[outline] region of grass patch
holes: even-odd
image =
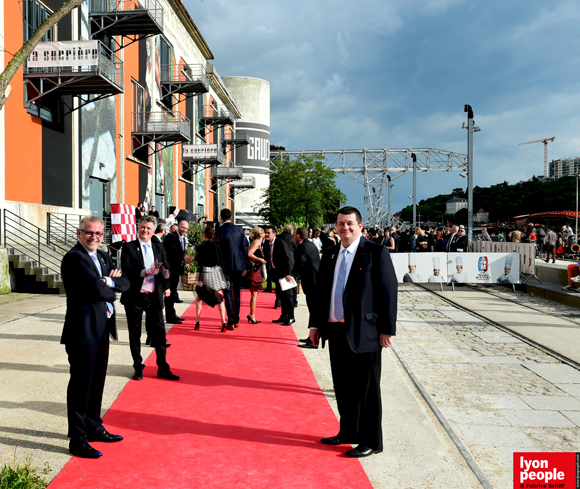
[[[0,489],[45,489],[49,482],[39,474],[47,475],[50,471],[49,463],[45,463],[45,468],[40,470],[31,467],[30,458],[28,458],[18,464],[14,462],[13,466],[4,465],[0,470]]]

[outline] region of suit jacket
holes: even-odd
[[[300,276],[302,286],[306,294],[310,294],[314,292],[316,285],[316,280],[320,264],[320,256],[317,247],[311,242],[307,240],[303,240],[297,247],[295,254],[295,262],[293,270],[293,276]]]
[[[295,239],[295,237],[288,233],[284,232],[282,233],[277,235],[277,239],[284,241],[289,251],[293,262],[297,246]]]
[[[286,243],[282,240],[280,240],[276,236],[273,249],[273,260],[271,258],[271,244],[269,241],[265,241],[264,246],[264,253],[267,263],[268,273],[272,275],[272,278],[279,279],[287,275],[291,275],[294,262]],[[271,268],[272,260],[275,268]]]
[[[61,340],[62,344],[99,344],[108,333],[117,340],[115,313],[107,319],[107,302],[114,303],[116,299],[116,292],[123,292],[129,288],[129,279],[125,276],[114,278],[115,288],[111,288],[103,281],[95,264],[82,244],[78,242],[63,258],[61,266],[61,273],[67,296],[67,308]],[[102,270],[103,276],[108,276],[112,270],[117,268],[107,253],[101,250],[97,250],[97,254]]]
[[[464,253],[468,251],[468,239],[467,235],[460,236],[457,234],[451,244],[449,250],[451,252],[456,252],[461,249]]]
[[[223,261],[223,267],[224,273],[228,274],[233,271],[241,272],[246,270],[246,262],[248,255],[248,241],[242,229],[230,222],[225,222],[220,228],[218,234],[218,243]]]
[[[134,241],[126,243],[123,247],[121,259],[121,268],[123,272],[128,278],[131,286],[121,295],[121,303],[129,306],[137,302],[143,283],[144,277],[141,277],[141,272],[145,269],[145,265],[140,243],[138,239]],[[170,288],[169,280],[164,279],[161,270],[155,277],[155,290],[152,295],[154,299],[153,304],[156,308],[162,309],[164,305],[164,291]],[[155,260],[163,263],[165,269],[170,270],[170,266],[163,245],[151,239],[150,243],[152,246]]]
[[[451,245],[452,246],[454,242],[455,241],[456,241],[458,237],[458,234],[456,233],[454,234],[450,234],[447,239],[446,250],[448,252],[452,251]]]
[[[179,275],[183,274],[185,263],[184,259],[185,255],[185,250],[181,247],[180,237],[177,231],[175,231],[166,235],[163,244],[172,275]]]
[[[343,328],[350,347],[354,352],[362,353],[380,350],[380,334],[396,335],[396,328],[398,283],[389,252],[385,247],[362,238],[353,259],[343,296],[344,314],[344,324],[328,324],[335,266],[340,250],[340,245],[324,251],[319,269],[313,313],[310,317],[309,326],[318,328],[322,338],[326,339],[335,332],[330,329]]]

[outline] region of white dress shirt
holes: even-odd
[[[344,316],[341,321],[337,321],[334,315],[334,299],[338,275],[344,258],[344,249],[348,250],[346,269],[345,286],[346,286],[356,251],[359,245],[360,237],[347,248],[345,248],[341,243],[339,255],[337,259],[334,271],[332,291],[331,295],[330,306],[328,321],[331,322],[344,322]]]

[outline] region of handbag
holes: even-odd
[[[195,287],[195,291],[200,299],[206,304],[213,308],[217,305],[222,303],[223,300],[221,295],[216,291],[212,291],[208,289],[205,285],[199,286],[198,285]]]

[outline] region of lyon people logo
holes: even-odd
[[[529,453],[513,452],[513,471],[514,475],[513,484],[514,489],[541,489],[545,488],[566,489],[573,489],[577,488],[576,472],[578,465],[578,454],[574,453]]]

